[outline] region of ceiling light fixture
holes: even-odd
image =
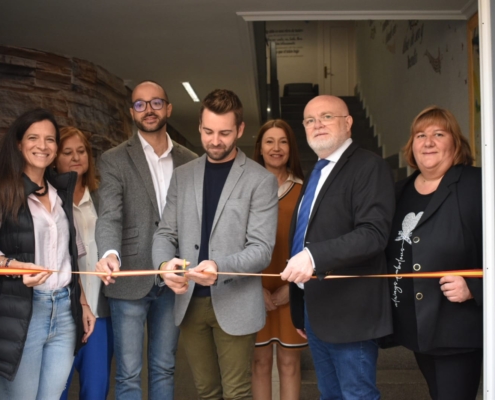
[[[182,84],[187,92],[194,102],[200,102],[200,100],[192,87],[189,82],[182,82]]]

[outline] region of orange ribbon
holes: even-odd
[[[466,278],[483,278],[483,270],[479,269],[472,270],[459,270],[451,271],[402,273],[403,274],[384,274],[362,275],[327,275],[324,279],[359,278],[441,278],[448,275],[453,276],[460,276]],[[111,277],[132,276],[138,276],[153,275],[165,273],[188,273],[181,269],[179,270],[139,270],[119,271],[111,273]],[[42,272],[50,272],[55,273],[59,271],[43,269],[2,268],[0,268],[0,275],[19,275],[36,274]],[[252,276],[263,277],[280,277],[280,274],[247,273],[225,272],[217,272],[218,275]],[[73,274],[84,275],[109,276],[106,272],[88,271],[72,271]],[[315,279],[318,278],[314,276],[311,278]]]

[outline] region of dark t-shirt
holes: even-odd
[[[203,188],[203,204],[202,215],[201,242],[198,260],[198,264],[205,260],[209,260],[209,241],[216,211],[222,191],[235,159],[222,163],[212,163],[206,160]],[[210,287],[196,284],[193,292],[193,296],[204,297],[211,295]]]
[[[392,231],[387,251],[389,262],[389,273],[413,273],[412,252],[411,242],[414,230],[434,193],[422,195],[416,191],[413,179],[405,188],[397,205],[396,211],[392,225]],[[414,351],[418,351],[417,329],[414,292],[413,279],[407,278],[393,278],[391,282],[391,293],[395,338],[400,344]]]

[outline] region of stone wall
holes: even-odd
[[[61,127],[72,125],[84,132],[89,137],[93,147],[93,152],[96,159],[104,151],[117,145],[131,136],[133,123],[129,111],[131,90],[125,86],[123,81],[103,68],[85,60],[57,55],[36,50],[16,47],[0,46],[0,140],[17,117],[27,110],[38,107],[46,108],[53,113]],[[196,152],[201,149],[196,148],[182,135],[168,123],[167,130],[172,139]]]
[[[74,125],[89,136],[96,156],[126,139],[132,134],[132,120],[129,112],[130,92],[121,79],[113,75],[101,67],[87,61],[24,48],[0,46],[0,138],[4,134],[15,119],[24,112],[35,107],[42,107],[51,111],[61,126]]]

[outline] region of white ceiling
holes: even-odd
[[[476,0],[228,0],[85,0],[79,2],[64,0],[0,0],[0,44],[32,48],[85,59],[102,66],[133,85],[144,79],[156,80],[165,87],[174,106],[171,123],[193,143],[199,146],[198,121],[198,103],[193,103],[179,82],[190,81],[201,99],[214,88],[227,88],[237,93],[244,105],[247,131],[240,145],[250,145],[259,125],[256,82],[249,20],[381,19],[468,19],[477,8]]]

